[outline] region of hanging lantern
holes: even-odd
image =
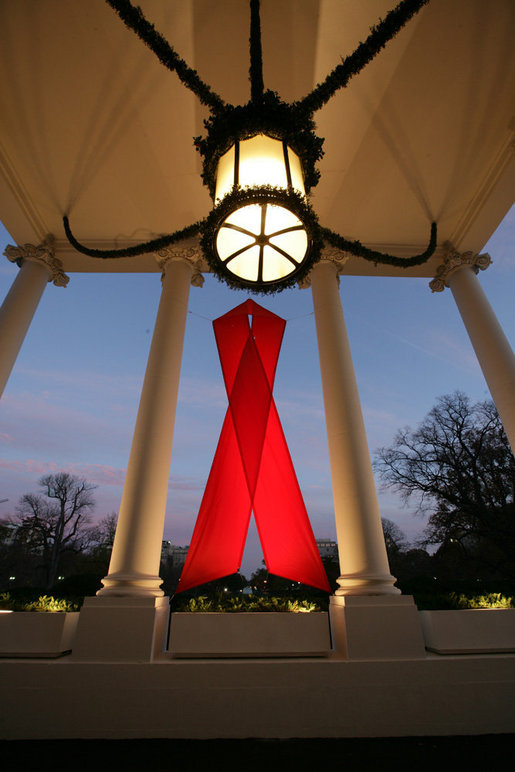
[[[206,135],[194,138],[195,146],[202,156],[202,178],[214,201],[214,207],[206,218],[167,235],[162,235],[137,245],[111,249],[95,249],[80,243],[72,233],[67,214],[63,215],[64,231],[69,241],[79,252],[97,258],[120,258],[155,252],[199,234],[203,253],[212,271],[230,286],[264,294],[276,292],[301,282],[320,258],[323,243],[370,261],[405,268],[425,263],[434,252],[437,244],[437,225],[432,222],[429,243],[425,251],[409,258],[402,258],[372,249],[321,226],[306,198],[321,176],[315,165],[322,157],[323,139],[317,136],[313,116],[353,76],[359,73],[428,0],[401,0],[371,32],[367,40],[341,62],[313,91],[297,102],[287,104],[273,91],[265,90],[263,80],[259,0],[250,0],[250,68],[251,100],[245,105],[228,105],[190,68],[129,0],[106,0],[125,22],[151,49],[169,70],[176,71],[181,80],[211,111],[204,123]]]
[[[238,140],[219,158],[216,170],[214,199],[215,207],[210,218],[211,224],[206,240],[212,269],[234,284],[259,290],[274,290],[281,285],[290,285],[311,261],[313,249],[312,216],[307,205],[302,166],[299,157],[285,142],[263,134],[258,134],[247,139]]]

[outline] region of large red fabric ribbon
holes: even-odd
[[[291,580],[301,582],[331,592],[316,544],[272,395],[276,367],[286,322],[250,299],[213,322],[229,404],[215,455],[177,592],[235,573],[240,567],[251,514],[253,510],[267,568],[270,572]]]

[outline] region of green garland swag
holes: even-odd
[[[322,245],[321,230],[315,212],[302,196],[293,190],[289,191],[267,185],[250,188],[236,188],[226,195],[203,222],[200,243],[207,261],[217,277],[233,288],[243,288],[262,294],[274,294],[294,285],[305,278],[315,263],[320,259]],[[255,283],[239,279],[226,268],[225,264],[221,263],[215,255],[213,247],[218,230],[223,221],[237,208],[245,205],[271,203],[285,207],[295,214],[304,225],[309,239],[309,258],[279,284],[263,282],[257,289]]]
[[[405,268],[423,264],[432,256],[436,248],[437,242],[437,226],[434,221],[431,225],[430,238],[427,249],[422,253],[408,258],[402,258],[378,251],[370,249],[364,246],[358,240],[348,240],[327,228],[320,228],[322,240],[343,251],[347,251],[368,261]]]
[[[397,6],[390,11],[384,19],[370,29],[370,34],[365,41],[360,43],[356,50],[333,69],[321,85],[319,84],[306,96],[294,104],[299,111],[311,114],[321,109],[338,90],[345,87],[351,78],[359,73],[385,46],[429,0],[402,0]]]
[[[249,47],[250,59],[249,78],[251,83],[251,101],[258,102],[261,98],[264,91],[264,86],[262,68],[261,26],[260,23],[260,0],[250,0],[251,27],[250,30]]]
[[[210,87],[202,81],[195,70],[189,67],[185,61],[181,59],[168,42],[145,17],[140,7],[135,7],[127,0],[105,0],[113,8],[128,28],[135,32],[140,39],[155,53],[161,63],[168,69],[176,72],[182,83],[198,97],[200,102],[208,107],[213,112],[221,112],[225,107],[225,103]]]
[[[199,233],[206,259],[217,275],[233,288],[243,287],[266,294],[282,290],[303,279],[320,256],[323,241],[370,261],[406,268],[424,263],[435,251],[437,239],[437,226],[432,222],[429,246],[422,254],[405,259],[366,248],[358,241],[348,240],[328,229],[320,227],[313,209],[295,192],[264,187],[244,190],[236,188],[217,205],[206,219],[174,232],[131,247],[106,250],[87,248],[72,235],[67,215],[63,217],[64,230],[70,242],[79,252],[97,258],[130,257],[159,250]],[[237,106],[225,103],[174,50],[166,40],[129,0],[106,0],[126,25],[152,50],[167,69],[175,71],[183,84],[209,108],[211,115],[204,123],[207,135],[193,139],[203,158],[202,178],[214,199],[217,166],[219,159],[236,141],[248,139],[260,133],[285,142],[299,157],[303,168],[305,189],[307,193],[317,184],[320,176],[315,164],[323,157],[323,140],[316,135],[312,115],[327,103],[337,90],[346,86],[351,77],[359,73],[429,0],[403,0],[372,28],[368,37],[304,98],[292,104],[284,103],[275,92],[263,88],[259,0],[250,0],[251,23],[250,34],[250,65],[251,99],[248,104]],[[216,228],[236,203],[260,203],[265,195],[270,199],[291,209],[305,225],[311,240],[311,258],[280,285],[264,284],[259,287],[238,280],[214,257],[212,245]]]
[[[108,258],[114,258],[131,257],[139,255],[158,251],[178,242],[194,236],[198,234],[202,226],[202,222],[198,222],[170,234],[161,236],[143,243],[128,248],[101,249],[89,248],[79,242],[74,236],[70,227],[68,217],[65,215],[63,219],[64,230],[69,241],[76,250],[91,257],[107,259]]]

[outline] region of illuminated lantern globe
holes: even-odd
[[[216,172],[215,209],[218,213],[210,239],[211,260],[215,260],[214,270],[227,274],[239,285],[251,287],[272,286],[293,280],[309,260],[312,244],[305,215],[305,192],[302,167],[299,158],[285,142],[262,134],[236,142],[219,159]]]

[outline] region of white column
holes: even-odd
[[[335,595],[394,595],[400,592],[394,585],[395,579],[390,574],[375,486],[358,391],[340,297],[337,267],[333,262],[322,261],[312,269],[311,279],[321,372],[331,472],[341,575],[338,581],[339,587]]]
[[[28,330],[46,285],[51,280],[58,286],[66,286],[68,279],[62,271],[62,265],[53,255],[51,239],[38,246],[27,244],[21,247],[8,246],[4,253],[10,260],[21,265],[19,272],[0,309],[0,397],[3,392]]]
[[[442,291],[445,285],[450,288],[463,321],[511,446],[515,451],[515,357],[510,345],[477,278],[478,269],[484,270],[492,263],[488,254],[476,255],[470,252],[460,255],[448,245],[448,253],[434,280],[430,284],[432,291]]]
[[[173,256],[164,266],[163,287],[148,360],[128,465],[108,576],[102,580],[104,586],[97,595],[156,598],[163,595],[159,569],[169,477],[173,435],[190,285],[193,273],[193,265],[188,255],[197,254],[195,249],[169,250]]]

